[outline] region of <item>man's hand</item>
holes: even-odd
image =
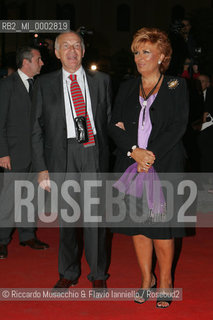
[[[144,149],[140,148],[135,148],[131,154],[131,156],[138,164],[138,172],[148,172],[148,171],[153,164],[155,160],[155,156],[152,151],[151,151]]]
[[[6,169],[11,170],[11,165],[10,156],[4,156],[6,157],[1,157],[0,160],[0,167],[2,167]]]
[[[123,122],[119,122],[114,125],[120,128],[120,129],[125,130],[124,123]]]
[[[38,173],[38,183],[41,188],[49,192],[51,191],[50,183],[49,174],[47,170],[43,171],[42,171]]]

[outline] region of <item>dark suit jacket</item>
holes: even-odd
[[[198,138],[198,145],[201,156],[200,159],[200,168],[202,172],[212,172],[213,170],[213,150],[212,146],[213,134],[213,125],[210,126],[204,130],[200,131],[197,138]],[[206,92],[206,98],[204,104],[204,112],[209,112],[213,118],[213,88],[209,87]]]
[[[159,172],[177,172],[183,170],[184,158],[184,149],[181,140],[186,128],[188,117],[188,95],[185,80],[178,77],[165,76],[156,98],[150,109],[150,115],[152,126],[152,130],[148,142],[147,149],[152,151],[156,157],[154,168]],[[109,132],[117,147],[116,154],[117,158],[116,162],[115,171],[122,172],[135,161],[127,157],[127,153],[133,145],[137,145],[138,125],[139,116],[141,108],[139,100],[139,93],[140,77],[129,80],[123,83],[120,88],[116,98],[111,121],[109,128]],[[174,88],[169,88],[169,84],[171,80],[177,80],[178,85]],[[124,123],[125,131],[115,126],[119,121]]]
[[[11,157],[11,162],[12,170],[20,169],[25,168],[29,166],[31,161],[31,128],[30,123],[31,101],[28,93],[18,73],[16,72],[10,76],[0,81],[0,157],[9,156]]]
[[[37,172],[45,170],[49,170],[51,172],[66,172],[67,164],[67,135],[64,100],[62,76],[62,70],[61,70],[41,76],[35,84],[33,102],[33,130],[32,134],[33,166],[33,170]],[[107,127],[110,120],[111,108],[111,89],[109,76],[100,72],[88,72],[86,74],[91,100],[93,115],[97,133],[99,160],[100,169],[103,173],[108,170],[108,161],[109,155],[107,133]]]
[[[210,88],[207,88],[206,94],[206,98],[204,104],[204,112],[208,112],[212,115],[210,116],[213,116],[213,89],[212,87],[208,87]]]

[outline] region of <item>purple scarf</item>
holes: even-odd
[[[159,178],[156,172],[153,167],[150,168],[148,173],[143,172],[138,174],[137,169],[137,163],[130,165],[121,177],[113,186],[121,192],[127,195],[131,195],[137,198],[141,198],[143,193],[146,192],[146,194],[149,210],[149,214],[153,221],[161,221],[165,219],[166,211],[166,204],[162,190]]]
[[[131,195],[137,198],[141,198],[145,189],[149,210],[150,210],[149,214],[153,221],[160,221],[165,220],[166,214],[166,204],[165,200],[158,175],[153,167],[150,168],[148,173],[143,172],[138,174],[137,170],[137,162],[128,167],[124,173],[121,177],[113,186],[121,192],[127,195]],[[142,97],[138,97],[142,108],[139,116],[138,133],[138,144],[140,148],[146,149],[148,142],[149,137],[152,129],[151,121],[149,113],[149,109],[158,94],[154,94],[149,97],[145,111],[145,121],[143,129],[142,126],[142,119],[144,110],[143,103],[144,99]]]

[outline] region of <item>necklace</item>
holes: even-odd
[[[151,95],[152,95],[160,81],[162,77],[162,74],[160,74],[160,76],[157,82],[154,87],[150,90],[150,92],[146,95],[143,87],[142,78],[141,79],[141,89],[142,95],[144,99],[143,103],[141,104],[143,105],[142,110],[143,114],[142,119],[142,129],[144,128],[145,120],[145,110],[147,105],[147,101]]]

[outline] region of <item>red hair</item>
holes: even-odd
[[[140,28],[135,34],[133,38],[133,43],[132,41],[131,48],[132,52],[138,51],[137,50],[139,46],[142,42],[149,42],[153,44],[156,44],[160,52],[161,53],[165,56],[162,62],[159,66],[160,72],[163,73],[168,69],[171,58],[172,52],[172,48],[167,34],[163,31],[157,28]]]

